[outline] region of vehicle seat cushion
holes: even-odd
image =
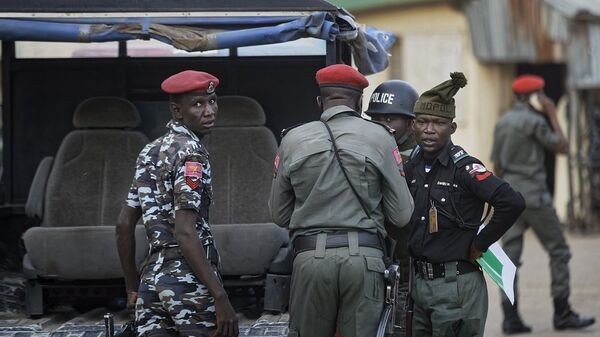
[[[136,158],[142,148],[147,143],[147,139],[141,132],[104,129],[106,130],[75,130],[68,134],[63,141],[54,160],[54,164],[47,183],[45,201],[45,209],[42,226],[82,226],[115,225],[117,217],[133,178]]]
[[[215,125],[215,127],[238,126],[236,127],[247,126],[263,126],[266,121],[265,113],[262,107],[255,99],[244,96],[233,96],[222,96],[218,98],[218,104],[219,108]]]
[[[263,110],[257,102],[250,98],[238,96],[225,96],[220,100],[219,114],[216,121],[227,120],[219,125],[214,127],[210,134],[202,139],[210,153],[210,161],[212,169],[214,203],[210,206],[210,224],[264,223],[272,221],[268,209],[267,203],[273,178],[273,162],[277,149],[276,139],[271,131],[263,125],[265,121]]]
[[[272,262],[277,255],[281,247],[286,247],[289,242],[289,236],[287,230],[278,226],[273,223],[247,223],[245,224],[224,224],[211,227],[212,231],[221,259],[221,274],[225,276],[232,275],[264,275],[268,270]]]
[[[86,280],[120,278],[123,276],[117,250],[114,226],[99,226],[87,227],[66,227],[58,228],[36,227],[31,228],[24,234],[24,241],[28,256],[38,275],[45,278],[53,278],[67,280]],[[136,261],[139,265],[146,256],[149,250],[144,227],[138,225],[135,230],[136,242]]]
[[[140,116],[138,111],[134,104],[124,98],[118,97],[110,97],[91,97],[81,102],[76,108],[73,117],[73,123],[74,127],[79,129],[86,128],[136,128],[140,123]]]
[[[241,128],[231,127],[215,127],[210,135],[204,141],[210,153],[210,161],[212,169],[213,191],[214,202],[211,206],[210,213],[210,220],[212,224],[253,223],[268,222],[272,221],[268,209],[268,198],[272,181],[273,165],[276,149],[276,141],[270,130],[265,127],[245,127]]]

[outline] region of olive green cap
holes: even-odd
[[[423,93],[419,98],[415,104],[414,109],[415,114],[426,114],[453,119],[455,118],[455,101],[454,97],[460,88],[466,86],[467,80],[463,73],[459,72],[450,73],[450,80],[445,81],[431,89]]]

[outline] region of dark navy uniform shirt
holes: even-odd
[[[468,259],[472,242],[478,250],[484,251],[502,236],[514,222],[525,207],[523,198],[504,181],[491,173],[475,158],[470,156],[461,148],[449,143],[432,163],[430,171],[426,173],[423,152],[417,148],[406,166],[406,178],[415,203],[415,210],[410,221],[413,227],[409,242],[409,251],[413,258],[434,263],[440,263]],[[488,225],[477,235],[486,202],[494,206],[494,214]],[[429,212],[433,204],[437,208],[438,232],[429,233]]]

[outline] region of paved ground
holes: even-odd
[[[527,323],[533,326],[534,332],[523,337],[555,336],[576,337],[600,336],[600,323],[581,331],[569,332],[555,332],[552,327],[552,300],[549,294],[549,277],[548,258],[534,236],[528,232],[525,243],[524,262],[520,278],[521,292],[520,304],[522,316]],[[104,331],[102,316],[106,310],[99,308],[82,315],[75,315],[72,311],[57,312],[38,320],[25,319],[20,315],[10,315],[0,316],[0,337],[103,337]],[[572,279],[572,292],[571,301],[575,310],[600,319],[600,234],[590,236],[568,236],[573,255],[571,263]],[[244,319],[241,323],[240,336],[286,336],[288,315],[265,315],[257,321]],[[501,312],[497,285],[488,280],[489,297],[489,310],[485,337],[497,337],[504,336],[501,331]],[[123,311],[114,316],[118,325],[127,319]]]
[[[553,305],[550,295],[550,273],[548,263],[548,257],[534,235],[529,231],[526,236],[525,246],[522,270],[520,274],[520,310],[525,321],[533,327],[533,334],[521,335],[525,337],[552,336],[577,337],[600,336],[600,322],[582,331],[563,332],[555,332],[552,326]],[[573,235],[567,236],[573,256],[570,264],[571,268],[571,283],[572,287],[571,302],[575,311],[600,318],[600,235],[596,234],[589,236]],[[495,337],[504,336],[501,331],[501,321],[502,317],[498,289],[488,278],[489,304],[488,318],[484,337]]]

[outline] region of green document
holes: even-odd
[[[516,271],[516,267],[506,254],[499,244],[496,242],[490,246],[486,252],[476,261],[489,276],[505,293],[512,304],[514,304],[514,284]]]

